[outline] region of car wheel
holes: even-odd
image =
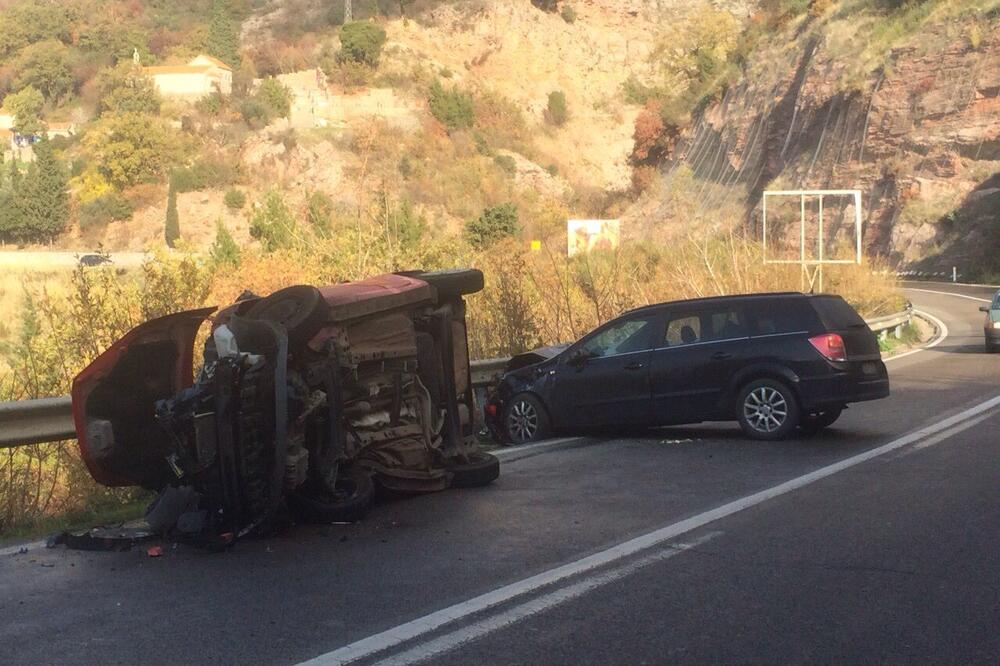
[[[368,511],[373,500],[375,489],[371,475],[366,470],[354,465],[340,468],[334,492],[310,486],[291,492],[288,497],[289,506],[301,521],[311,523],[352,522],[360,520]]]
[[[451,487],[460,488],[478,487],[488,485],[498,478],[500,471],[500,461],[494,456],[485,452],[473,452],[468,457],[468,462],[450,462],[445,466],[453,475]]]
[[[290,345],[301,347],[308,343],[324,324],[329,312],[329,307],[319,290],[309,285],[297,285],[278,290],[257,302],[247,311],[246,318],[270,321],[282,325],[287,333]]]
[[[484,275],[479,269],[451,269],[447,270],[424,272],[415,272],[403,273],[424,281],[434,286],[440,297],[446,299],[479,292],[484,288]]]
[[[745,386],[741,392],[737,403],[739,424],[747,436],[760,440],[775,440],[785,438],[799,425],[799,410],[794,394],[785,384],[774,380],[762,379],[751,382]]]
[[[544,439],[549,436],[550,426],[547,412],[539,400],[533,394],[523,393],[513,397],[508,403],[505,409],[503,423],[508,437],[513,443],[518,444]]]
[[[836,408],[821,412],[802,416],[800,424],[800,429],[807,434],[813,434],[833,424],[842,414],[843,408]]]
[[[985,345],[985,352],[988,353],[994,353],[996,348],[991,342],[986,342]]]

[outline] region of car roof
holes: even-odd
[[[757,300],[805,300],[818,297],[838,297],[834,294],[808,294],[800,292],[764,292],[758,293],[717,296],[705,297],[664,302],[640,307],[623,313],[625,315],[645,312],[668,306],[689,306],[710,305],[714,303],[739,302],[751,302]]]

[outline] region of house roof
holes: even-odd
[[[193,62],[200,59],[209,61],[209,62],[218,67],[231,71],[231,67],[224,62],[212,56],[205,54],[200,54],[189,62],[189,66]]]
[[[143,72],[148,75],[171,74],[195,74],[204,73],[215,68],[209,65],[168,65],[166,66],[153,66],[143,68]]]

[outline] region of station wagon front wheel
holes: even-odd
[[[751,382],[741,391],[737,404],[737,418],[741,427],[746,435],[754,439],[763,440],[776,440],[785,438],[798,426],[800,419],[798,404],[792,391],[784,384],[775,380],[764,379]]]
[[[503,423],[509,439],[515,444],[519,444],[546,439],[550,433],[550,426],[547,412],[537,397],[528,393],[523,393],[513,397],[508,403],[505,410]]]

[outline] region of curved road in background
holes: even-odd
[[[449,492],[382,504],[362,524],[293,529],[280,538],[241,543],[229,553],[210,555],[182,547],[153,560],[143,552],[91,553],[57,549],[0,557],[0,663],[299,663],[553,663],[582,664],[692,662],[996,661],[1000,648],[1000,474],[996,436],[1000,427],[1000,355],[985,355],[979,305],[993,293],[987,288],[922,283],[907,292],[916,306],[946,323],[949,335],[933,348],[889,362],[892,397],[851,407],[833,429],[814,438],[773,443],[747,442],[732,424],[663,429],[615,439],[570,439],[505,453],[501,479],[489,488]]]

